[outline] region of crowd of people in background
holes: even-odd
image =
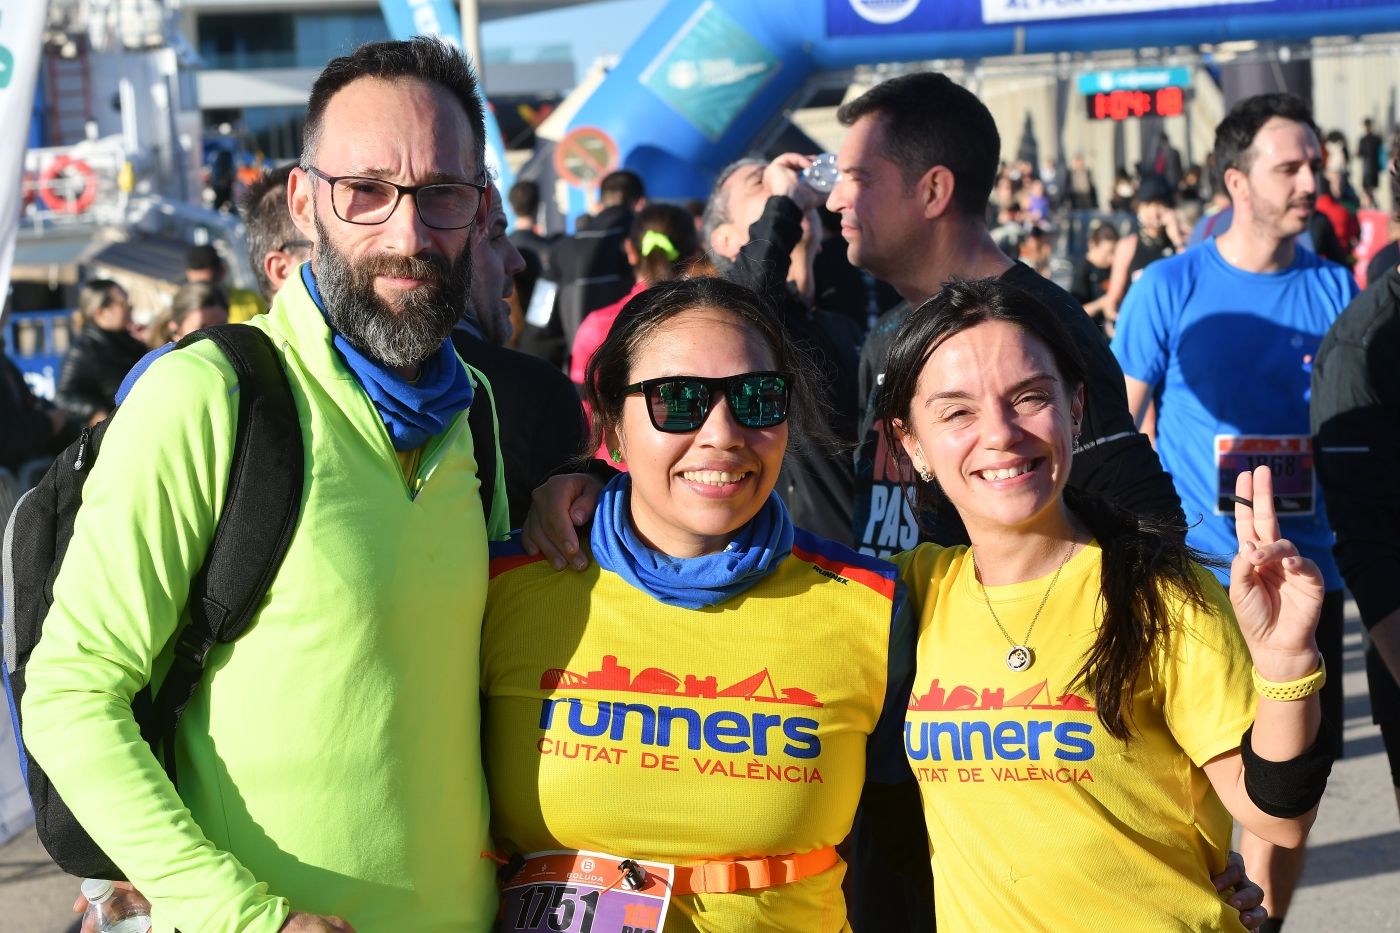
[[[994,235],[1008,253],[1069,288],[1111,338],[1114,319],[1132,281],[1147,264],[1228,229],[1232,211],[1211,152],[1201,164],[1183,164],[1182,156],[1164,132],[1136,166],[1117,166],[1111,189],[1101,198],[1089,163],[1076,153],[1064,165],[1048,158],[1038,167],[1026,160],[1002,163],[988,212]],[[1378,209],[1377,194],[1387,155],[1400,147],[1400,132],[1386,145],[1368,117],[1353,152],[1341,130],[1331,130],[1323,138],[1324,158],[1312,217],[1303,243],[1319,254],[1350,269],[1357,265],[1361,233],[1357,211]],[[1381,235],[1385,250],[1372,250],[1361,281],[1373,281],[1389,267],[1396,230]]]
[[[956,481],[940,472],[932,422],[911,402],[923,366],[949,336],[910,337],[919,321],[956,319],[959,302],[1008,308],[1003,318],[970,320],[967,352],[987,361],[1004,352],[1056,372],[1054,436],[1044,453],[1071,508],[1055,512],[1051,540],[1065,555],[1025,579],[1070,567],[1090,538],[1171,541],[1192,613],[1224,612],[1183,563],[1195,552],[1229,559],[1239,548],[1235,466],[1249,473],[1260,453],[1274,468],[1281,532],[1320,568],[1318,645],[1330,673],[1317,716],[1284,747],[1306,757],[1340,731],[1342,585],[1352,586],[1373,640],[1368,658],[1374,717],[1381,725],[1400,806],[1400,599],[1379,560],[1400,569],[1400,554],[1367,552],[1387,520],[1400,541],[1400,506],[1378,466],[1356,464],[1359,447],[1396,454],[1396,428],[1379,409],[1349,410],[1335,379],[1360,380],[1382,396],[1394,376],[1370,359],[1372,382],[1336,360],[1364,340],[1346,327],[1352,302],[1376,315],[1400,316],[1400,260],[1392,231],[1366,273],[1372,289],[1357,297],[1358,210],[1372,208],[1400,134],[1385,145],[1369,118],[1353,152],[1343,132],[1318,133],[1307,105],[1284,94],[1253,98],[1230,112],[1205,163],[1188,165],[1164,133],[1102,193],[1085,158],[999,161],[999,138],[987,108],[944,76],[924,74],[888,81],[841,109],[840,181],[828,196],[803,181],[810,156],[786,152],[741,159],[721,170],[706,201],[680,205],[649,198],[645,176],[623,168],[600,180],[595,209],[570,235],[541,229],[541,188],[527,179],[502,192],[486,177],[471,224],[430,223],[421,189],[412,208],[437,237],[460,234],[462,295],[449,344],[491,397],[510,528],[525,524],[535,489],[591,459],[603,474],[656,466],[622,436],[621,395],[603,393],[599,377],[646,397],[655,429],[666,373],[623,387],[640,344],[626,343],[648,309],[685,321],[694,307],[665,309],[677,296],[716,313],[702,320],[704,338],[756,371],[799,372],[806,395],[802,443],[780,444],[760,468],[786,509],[773,527],[804,529],[874,561],[919,545],[1045,541],[1002,516],[979,515],[973,474]],[[334,308],[359,283],[353,268],[337,279],[323,220],[360,232],[336,185],[307,160],[248,180],[239,198],[258,293],[229,287],[225,261],[212,246],[194,246],[171,304],[138,328],[125,289],[107,278],[84,283],[77,307],[82,323],[64,360],[53,404],[36,399],[8,359],[0,373],[0,468],[49,457],[112,413],[159,357],[200,329],[297,306],[340,327]],[[1221,795],[1252,829],[1240,844],[1277,930],[1298,879],[1309,818],[1263,814],[1240,793]],[[855,903],[857,930],[928,922],[927,877],[913,873],[907,904]],[[1237,728],[1251,716],[1242,700],[1229,722],[1188,750],[1161,739],[1188,780],[1205,780],[1187,759],[1240,754]],[[812,843],[832,847],[848,833],[861,782],[851,776],[834,822]],[[880,679],[886,669],[891,605],[877,604],[871,618]],[[415,499],[422,486],[424,446],[394,445]],[[546,638],[543,632],[489,624],[488,657],[507,639]],[[976,581],[984,600],[994,581],[970,560],[938,571]],[[916,848],[927,841],[908,798],[890,803],[883,819],[916,823]],[[1378,496],[1364,521],[1346,487],[1358,477]],[[683,389],[704,394],[694,431],[706,422],[717,389],[699,378]],[[1115,696],[1095,699],[1115,708],[1148,661],[1144,648]],[[876,852],[857,874],[911,874]],[[1312,460],[1276,438],[1306,442],[1314,433],[1330,444]],[[908,356],[897,393],[885,387],[891,351]],[[329,89],[317,119],[344,119],[333,101],[360,82]],[[544,552],[558,566],[588,564],[581,548]],[[1235,425],[1225,445],[1192,426],[1205,421]],[[1200,884],[1191,910],[1215,918],[1219,906]],[[249,910],[276,910],[233,875]],[[1251,347],[1257,367],[1230,366],[1237,347]],[[1206,767],[1217,787],[1241,781],[1237,757],[1225,778]],[[1151,803],[1167,815],[1181,804],[1166,791]],[[425,353],[406,388],[431,379]],[[771,405],[789,389],[754,381]],[[1326,373],[1312,371],[1319,346],[1332,355]],[[1009,343],[999,326],[1042,335]],[[949,917],[981,917],[980,909],[959,902]],[[317,373],[301,373],[308,393],[322,392]],[[947,113],[916,115],[931,95]],[[729,411],[739,410],[733,381],[724,385]],[[753,413],[744,428],[776,428]],[[1264,303],[1240,313],[1240,294]],[[175,385],[174,367],[149,371]],[[1234,684],[1245,667],[1221,663]],[[544,593],[574,585],[536,581]],[[635,597],[606,591],[620,607]],[[841,899],[838,882],[820,896]],[[874,725],[880,708],[860,711]]]
[[[1227,230],[1233,212],[1210,153],[1202,164],[1186,164],[1165,133],[1133,170],[1120,166],[1105,199],[1096,188],[1092,167],[1077,153],[1064,162],[1001,161],[986,215],[993,238],[1007,255],[1067,288],[1109,339],[1128,289],[1148,264]],[[543,232],[539,185],[521,180],[507,193],[517,222],[507,233],[523,266],[511,274],[510,334],[501,341],[572,374],[576,385],[586,361],[574,358],[578,329],[591,312],[610,307],[614,314],[640,287],[667,279],[648,272],[658,264],[635,238],[634,219],[647,205],[644,179],[627,170],[612,173],[598,186],[595,212],[580,218],[574,235]],[[139,347],[155,348],[212,323],[245,321],[267,309],[270,298],[267,263],[288,267],[307,255],[312,245],[281,216],[282,229],[264,232],[265,224],[249,223],[250,253],[260,292],[228,286],[225,261],[211,244],[190,248],[185,281],[162,310],[133,315],[124,289],[113,280],[95,279],[84,284],[75,314],[75,335],[62,367],[56,403],[73,421],[95,423],[107,415],[122,377],[140,356]],[[1361,234],[1356,212],[1374,208],[1386,155],[1400,148],[1400,132],[1386,146],[1368,117],[1353,152],[1340,129],[1325,134],[1323,168],[1303,244],[1330,260],[1352,268]],[[833,312],[850,318],[862,333],[899,298],[888,285],[846,262],[837,215],[819,206],[813,213],[823,238],[810,249],[815,258],[809,286]],[[243,216],[284,211],[266,198],[269,190],[283,191],[291,163],[250,178],[238,188]],[[678,274],[699,274],[726,264],[727,256],[713,242],[698,242],[698,252],[671,261]],[[676,206],[694,221],[696,237],[706,237],[706,220],[728,196],[720,183],[713,198]],[[1395,230],[1372,252],[1363,281],[1373,281],[1395,264]],[[594,346],[604,334],[594,322],[585,341]],[[765,160],[746,162],[752,175]]]

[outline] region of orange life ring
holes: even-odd
[[[23,174],[22,189],[22,206],[27,207],[33,203],[36,198],[37,181],[35,173],[29,170],[25,170]]]
[[[96,200],[97,192],[97,178],[90,166],[85,161],[66,155],[61,155],[49,162],[40,175],[39,198],[51,210],[64,213],[79,214],[89,209]],[[54,183],[64,172],[70,172],[79,176],[83,182],[83,187],[76,198],[68,199],[55,190]]]

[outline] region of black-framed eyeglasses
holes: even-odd
[[[412,195],[419,218],[426,227],[446,230],[467,228],[473,224],[488,189],[487,185],[468,182],[439,183],[411,186],[400,185],[383,179],[359,176],[331,176],[310,165],[302,165],[303,170],[331,184],[331,202],[336,216],[344,222],[362,225],[375,225],[384,223],[392,216],[404,194]]]
[[[311,249],[314,245],[313,241],[305,239],[283,241],[279,246],[277,251],[286,252],[293,250]]]
[[[699,429],[707,418],[719,393],[723,392],[735,421],[746,428],[768,428],[783,423],[788,417],[792,380],[791,374],[775,371],[762,371],[715,378],[695,376],[670,376],[646,380],[623,387],[622,397],[641,393],[645,399],[652,424],[657,430],[667,433],[688,433]]]

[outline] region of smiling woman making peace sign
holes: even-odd
[[[1173,528],[1159,528],[1065,486],[1083,412],[1083,365],[1055,318],[1031,297],[993,281],[953,283],[911,315],[891,348],[881,412],[893,446],[903,450],[920,479],[914,486],[923,505],[934,482],[959,511],[972,547],[923,546],[895,558],[920,614],[915,686],[906,720],[906,750],[920,790],[933,861],[939,929],[997,929],[1012,915],[1017,929],[1240,929],[1234,913],[1223,908],[1208,877],[1224,860],[1234,819],[1278,845],[1297,846],[1311,823],[1331,763],[1331,738],[1321,734],[1318,690],[1324,677],[1314,638],[1323,587],[1317,568],[1279,535],[1267,468],[1240,477],[1236,512],[1239,552],[1233,563],[1230,600]],[[866,849],[881,849],[880,828],[901,825],[898,814],[867,822]],[[1133,911],[1123,914],[1122,891],[1134,892]]]

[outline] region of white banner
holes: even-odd
[[[0,0],[0,126],[6,129],[0,136],[0,301],[8,294],[10,273],[22,201],[23,164],[34,101],[35,84],[41,52],[41,30],[47,7],[45,0]],[[10,722],[10,712],[6,702],[0,712],[3,724],[0,728],[0,843],[26,828],[33,820],[20,772],[17,749]]]
[[[8,294],[10,271],[21,206],[24,157],[34,101],[35,84],[41,52],[41,32],[47,5],[46,0],[0,0],[0,126],[6,129],[0,136],[0,300]]]
[[[1267,3],[1273,0],[981,0],[984,24],[996,24],[1163,11],[1249,3]]]

